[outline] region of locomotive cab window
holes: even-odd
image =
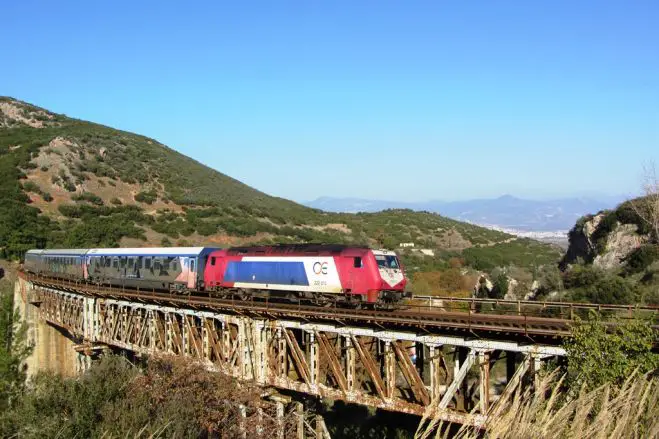
[[[397,259],[396,256],[394,256],[376,255],[375,257],[379,268],[400,269],[399,264]]]
[[[361,268],[362,266],[362,258],[360,257],[354,257],[353,260],[354,258],[353,264],[354,268]]]
[[[215,266],[216,261],[216,257],[211,257],[211,266]]]

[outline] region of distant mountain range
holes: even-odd
[[[332,212],[354,213],[359,212],[374,212],[394,208],[408,208],[413,210],[434,212],[453,219],[484,225],[526,232],[544,232],[565,231],[571,229],[578,218],[586,214],[612,208],[627,198],[623,196],[605,196],[594,198],[566,198],[547,200],[531,200],[518,198],[511,195],[506,195],[493,199],[477,199],[451,202],[436,200],[425,202],[406,202],[371,200],[367,199],[322,197],[310,202],[302,203],[307,206]]]

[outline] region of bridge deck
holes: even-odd
[[[284,318],[320,322],[332,322],[349,325],[415,330],[428,333],[467,334],[477,337],[485,336],[489,337],[522,338],[539,342],[559,344],[569,335],[574,315],[584,314],[591,309],[628,319],[638,313],[654,319],[655,323],[659,317],[659,307],[523,301],[511,301],[488,299],[466,299],[424,296],[415,298],[415,303],[394,311],[312,306],[301,301],[297,303],[286,303],[264,300],[229,300],[197,295],[168,294],[160,292],[137,290],[48,278],[22,273],[24,278],[36,284],[96,297],[105,297],[180,307],[211,310],[276,319]],[[659,333],[659,325],[654,326]]]

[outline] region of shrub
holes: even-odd
[[[617,325],[611,329],[604,324],[597,313],[591,312],[588,320],[583,321],[577,318],[572,331],[573,336],[564,343],[568,358],[568,378],[571,386],[576,392],[583,385],[590,389],[609,383],[620,385],[636,370],[641,373],[651,372],[659,368],[659,354],[652,352],[655,335],[654,331],[649,322],[641,320],[619,321]]]
[[[635,302],[637,296],[637,292],[630,282],[621,277],[590,266],[575,266],[565,274],[564,281],[565,287],[571,290],[568,297],[573,301],[609,304],[629,304]]]
[[[496,276],[493,283],[493,288],[490,294],[490,298],[503,299],[508,291],[509,283],[507,275],[502,272]]]
[[[40,193],[41,191],[38,185],[32,181],[28,180],[29,181],[24,182],[22,186],[25,191],[28,192]]]
[[[120,205],[123,203],[118,198],[114,197],[110,200],[111,205],[112,204],[116,205]]]
[[[654,261],[659,260],[659,245],[653,245],[645,245],[640,247],[635,250],[627,257],[625,270],[627,274],[639,273],[647,269]]]
[[[46,192],[43,192],[42,195],[42,199],[43,197],[44,201],[49,202],[53,201],[53,198],[50,193]]]
[[[71,181],[67,179],[68,180],[63,181],[64,188],[68,191],[70,192],[74,192],[76,191],[76,187]]]
[[[90,192],[83,192],[82,194],[71,196],[72,200],[77,201],[82,201],[89,202],[96,205],[101,206],[104,204],[102,198]]]
[[[142,202],[147,204],[151,204],[157,200],[157,194],[153,191],[144,191],[137,193],[134,197],[135,201]]]

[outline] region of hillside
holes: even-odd
[[[0,257],[17,258],[28,248],[139,245],[176,245],[193,244],[222,246],[255,243],[293,242],[338,242],[397,248],[401,242],[415,242],[415,250],[406,251],[413,264],[423,270],[446,266],[450,257],[460,256],[473,266],[484,269],[511,264],[526,267],[554,263],[560,255],[556,248],[446,218],[436,214],[399,209],[374,213],[350,214],[328,213],[268,195],[193,160],[150,138],[71,118],[4,96],[0,101],[0,217]],[[419,248],[429,249],[435,256],[423,256]]]
[[[659,305],[659,238],[648,219],[659,212],[655,204],[656,200],[650,197],[643,197],[626,201],[615,208],[582,217],[569,233],[570,245],[560,264],[563,273],[564,295],[571,299],[607,303],[634,303],[641,302]]]

